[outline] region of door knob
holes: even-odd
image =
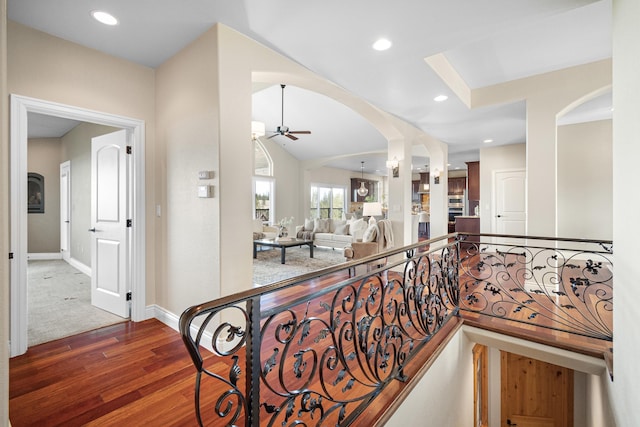
[[[94,232],[95,234],[96,230],[95,227],[90,229],[87,231]]]
[[[507,419],[507,425],[510,426],[517,426],[517,424],[516,423],[512,423],[510,419]]]

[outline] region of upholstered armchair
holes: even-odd
[[[378,221],[374,224],[370,225],[364,233],[362,241],[352,242],[350,246],[345,247],[343,253],[347,262],[356,260],[388,250],[394,246],[393,237],[392,224],[390,220],[385,219]],[[368,265],[368,268],[385,264],[387,260],[378,260],[374,263]]]
[[[260,219],[253,219],[253,240],[257,240],[266,238],[269,239],[275,239],[278,235],[278,227],[263,225],[263,221]]]

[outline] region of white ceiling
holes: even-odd
[[[455,96],[423,59],[442,52],[470,87],[477,88],[611,57],[611,0],[447,0],[404,0],[389,2],[364,0],[309,2],[282,0],[190,0],[186,2],[178,0],[8,0],[8,14],[10,19],[65,39],[151,67],[157,67],[217,22],[223,23],[289,57],[379,108],[399,117],[448,144],[452,167],[464,167],[463,161],[477,160],[483,139],[492,138],[495,145],[525,142],[525,102],[470,110]],[[384,171],[386,155],[362,154],[386,150],[387,142],[368,123],[347,108],[323,96],[292,86],[285,88],[284,124],[294,130],[312,130],[312,135],[302,135],[294,142],[282,136],[272,138],[300,159],[349,154],[353,156],[332,162],[332,166],[360,171],[360,161],[366,161],[365,172]],[[254,93],[253,119],[264,121],[269,131],[280,124],[280,87],[276,85]],[[610,116],[610,93],[562,118],[568,123]],[[107,10],[120,20],[119,26],[107,27],[93,21],[88,12],[96,9]],[[383,35],[394,43],[390,50],[381,53],[370,48],[372,43]],[[437,103],[432,98],[440,94],[449,95],[448,101]],[[414,164],[425,164],[424,153],[417,153]]]

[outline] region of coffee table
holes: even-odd
[[[253,259],[257,258],[257,246],[265,246],[269,247],[280,248],[281,252],[281,264],[285,264],[285,260],[286,248],[299,246],[297,247],[305,246],[305,245],[309,247],[310,258],[313,258],[313,240],[300,239],[296,238],[292,238],[289,240],[265,239],[253,240]]]

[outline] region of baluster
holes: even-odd
[[[246,341],[246,390],[245,395],[248,400],[247,407],[246,426],[260,427],[260,422],[259,418],[260,412],[260,374],[261,370],[260,361],[261,336],[260,325],[260,297],[258,296],[247,300],[247,314],[249,321],[248,335]]]

